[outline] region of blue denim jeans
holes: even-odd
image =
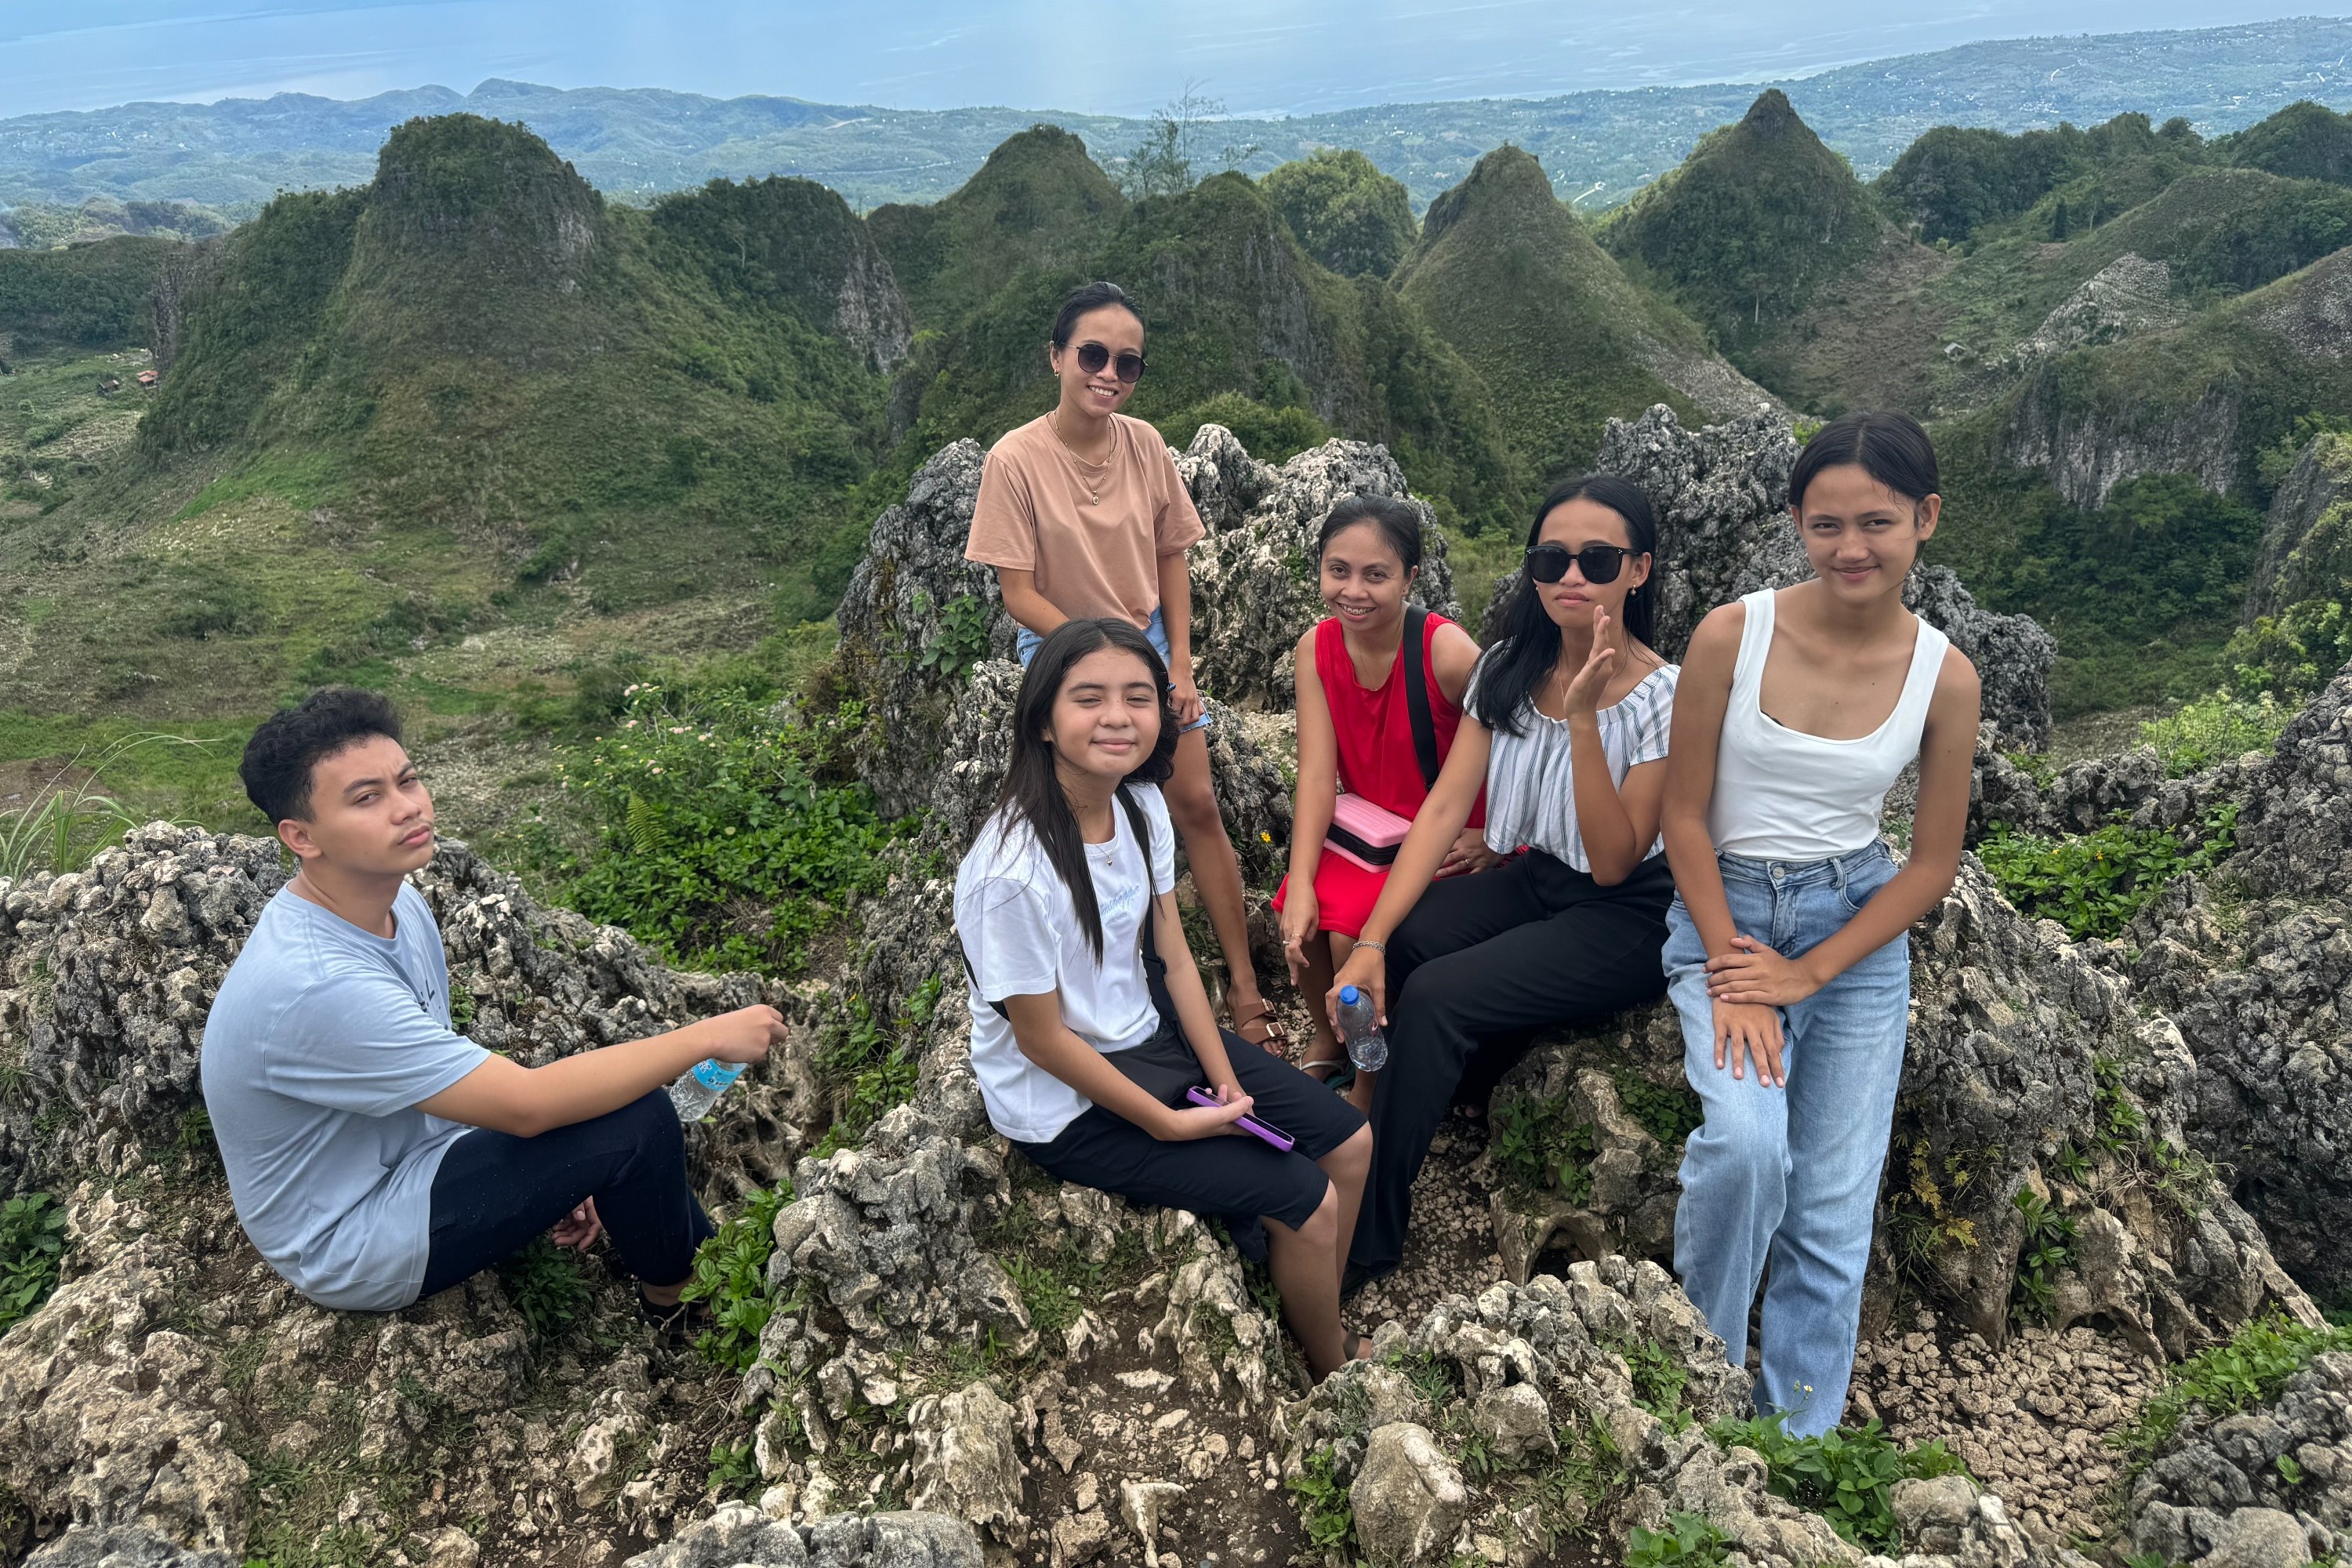
[[[1663,961],[1685,1035],[1686,1079],[1704,1104],[1705,1121],[1686,1144],[1675,1230],[1675,1268],[1686,1293],[1726,1343],[1732,1364],[1745,1364],[1750,1309],[1769,1262],[1761,1316],[1759,1412],[1786,1414],[1785,1428],[1801,1436],[1838,1426],[1845,1406],[1880,1180],[1905,1050],[1911,980],[1907,935],[1868,954],[1812,995],[1783,1009],[1785,1089],[1762,1086],[1752,1065],[1741,1079],[1716,1067],[1712,1005],[1706,991],[1704,946],[1679,896],[1670,908]],[[1795,864],[1717,856],[1737,930],[1794,959],[1836,933],[1895,872],[1887,849],[1876,843],[1833,859]]]
[[[1165,662],[1170,657],[1170,647],[1161,610],[1155,608],[1144,631],[1147,638]],[[1044,639],[1026,627],[1016,625],[1016,654],[1019,663],[1025,669]],[[1201,715],[1190,724],[1182,726],[1181,733],[1209,728],[1212,721],[1205,707]]]

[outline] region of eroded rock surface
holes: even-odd
[[[2323,1353],[2292,1379],[2275,1400],[2234,1415],[2191,1414],[2133,1481],[2128,1506],[2133,1547],[2175,1563],[2200,1562],[2228,1568],[2340,1557],[2352,1543],[2352,1352]]]

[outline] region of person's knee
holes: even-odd
[[[684,1132],[675,1107],[665,1089],[651,1090],[612,1113],[633,1146],[641,1152],[658,1155],[674,1152],[682,1159],[684,1149]]]
[[[1180,774],[1162,785],[1163,798],[1174,826],[1186,837],[1203,832],[1223,833],[1223,823],[1211,783],[1207,776],[1191,777]]]
[[[1321,1200],[1317,1207],[1297,1229],[1297,1234],[1303,1243],[1319,1250],[1337,1245],[1338,1231],[1339,1197],[1336,1186],[1327,1180]]]
[[[1328,1174],[1360,1180],[1369,1168],[1373,1146],[1373,1137],[1370,1124],[1360,1128],[1322,1161]]]
[[[1760,1194],[1780,1193],[1786,1180],[1788,1158],[1785,1136],[1778,1128],[1760,1119],[1711,1117],[1691,1139],[1690,1152],[1696,1156],[1689,1180],[1703,1183],[1710,1176],[1738,1190]]]

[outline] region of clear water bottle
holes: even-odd
[[[1355,1068],[1361,1072],[1375,1072],[1384,1066],[1389,1052],[1384,1034],[1379,1025],[1372,998],[1352,984],[1340,989],[1338,1015],[1339,1034]]]
[[[706,1058],[669,1086],[668,1093],[681,1123],[693,1123],[706,1116],[722,1094],[745,1071],[745,1064],[720,1062],[714,1058]]]

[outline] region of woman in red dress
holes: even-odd
[[[1452,743],[1478,646],[1460,626],[1440,616],[1408,610],[1407,593],[1418,572],[1423,547],[1418,509],[1394,499],[1357,496],[1339,502],[1326,520],[1318,539],[1318,587],[1331,616],[1302,636],[1295,651],[1298,759],[1294,826],[1287,878],[1275,898],[1293,981],[1311,997],[1324,994],[1379,897],[1387,876],[1328,848],[1326,843],[1339,794],[1351,794],[1408,822],[1418,811]],[[1483,841],[1483,796],[1438,874],[1444,877],[1479,870],[1498,861]],[[1315,1033],[1305,1070],[1336,1079],[1349,1071],[1348,1059],[1321,1009],[1315,1009]],[[1433,754],[1424,759],[1416,735],[1407,667],[1419,665]],[[1409,619],[1418,636],[1417,659],[1404,647]]]

